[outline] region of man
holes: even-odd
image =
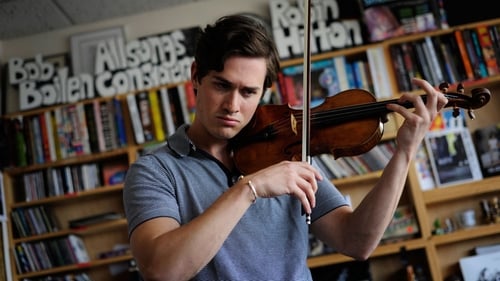
[[[276,80],[279,64],[277,51],[271,38],[262,26],[250,19],[242,16],[227,16],[204,28],[198,43],[190,74],[196,93],[196,118],[190,126],[182,126],[168,140],[168,144],[151,153],[141,157],[128,171],[124,191],[124,204],[129,226],[130,244],[143,278],[151,280],[311,280],[311,274],[307,266],[308,240],[309,227],[314,235],[341,253],[359,259],[366,259],[377,245],[392,217],[403,190],[410,162],[432,121],[448,100],[424,80],[413,81],[429,94],[425,105],[419,96],[404,94],[400,100],[414,103],[414,111],[395,104],[387,105],[388,109],[402,115],[406,120],[397,133],[398,147],[380,179],[357,208],[352,210],[338,190],[311,165],[298,161],[284,161],[248,175],[242,175],[235,169],[231,154],[230,140],[240,132],[251,119],[265,90]],[[302,212],[312,213],[312,223],[308,227]]]

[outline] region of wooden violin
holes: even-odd
[[[310,117],[311,128],[310,133],[309,154],[313,156],[325,153],[331,153],[335,158],[358,155],[369,151],[380,141],[383,133],[383,123],[387,122],[387,114],[391,112],[385,107],[389,103],[398,103],[397,99],[381,101],[377,102],[373,94],[365,90],[359,89],[353,89],[340,92],[334,96],[326,98],[322,104],[312,109]],[[232,141],[235,165],[244,174],[248,174],[285,160],[300,161],[302,148],[302,110],[294,109],[287,105],[261,105],[257,109],[251,121]],[[471,96],[463,94],[464,88],[462,84],[458,85],[456,94],[448,92],[449,83],[442,83],[439,87],[441,91],[447,98],[448,102],[445,107],[453,107],[455,116],[459,115],[459,108],[468,109],[471,120],[475,118],[473,110],[484,106],[489,102],[491,95],[489,90],[485,88],[476,88],[471,91]],[[402,104],[405,108],[413,108],[413,104],[409,102]],[[425,102],[427,95],[420,95]]]

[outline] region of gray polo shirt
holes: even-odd
[[[231,187],[239,175],[230,173],[220,162],[202,150],[198,150],[189,140],[186,134],[187,124],[180,127],[174,135],[170,136],[166,145],[150,153],[140,157],[130,168],[127,174],[123,195],[125,211],[128,222],[129,235],[140,224],[150,219],[158,217],[170,217],[178,221],[182,226],[202,213],[226,190]],[[312,280],[307,264],[308,244],[308,229],[299,199],[287,195],[274,198],[259,198],[246,212],[210,263],[200,271],[194,280],[236,280],[241,281],[260,280]],[[327,179],[320,182],[316,197],[318,203],[312,213],[312,221],[340,206],[347,204],[342,195]]]

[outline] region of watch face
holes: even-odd
[[[242,13],[238,14],[241,15],[246,16],[255,20],[259,22],[264,26],[268,33],[272,35],[272,29],[269,20],[259,15],[254,13],[250,13],[246,12],[247,13]]]

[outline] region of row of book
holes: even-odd
[[[54,276],[55,275],[51,275],[42,277],[27,278],[23,278],[23,281],[92,281],[92,280],[86,273],[82,272],[78,273],[72,273]]]
[[[25,208],[17,208],[12,211],[11,216],[13,222],[15,233],[14,232],[15,237],[29,237],[35,235],[39,235],[43,234],[57,231],[60,229],[57,221],[51,212],[42,205],[33,207]]]
[[[57,167],[52,167],[47,169],[23,174],[22,179],[22,185],[24,189],[24,201],[32,201],[53,196],[60,196],[66,194],[70,194],[82,191],[94,189],[102,185],[101,177],[100,173],[101,169],[97,163]]]
[[[399,91],[410,91],[415,89],[411,82],[412,77],[421,77],[436,85],[443,82],[454,83],[476,80],[500,74],[500,40],[499,25],[481,25],[473,28],[458,30],[442,35],[427,37],[421,40],[413,42],[407,42],[390,46],[390,53],[397,80]]]
[[[53,239],[37,241],[38,242],[22,242],[15,245],[14,252],[15,262],[20,274],[51,269],[51,268],[76,264],[88,263],[90,259],[82,238],[74,234],[70,234],[67,236]]]
[[[330,179],[337,179],[366,174],[372,172],[379,171],[385,168],[393,154],[395,149],[395,145],[394,141],[387,141],[378,144],[366,153],[355,156],[334,158],[333,154],[323,154],[312,157],[319,167],[326,175]]]
[[[371,91],[373,89],[371,76],[368,63],[363,60],[348,61],[345,56],[339,56],[331,59],[327,59],[311,62],[311,105],[314,106],[322,102],[325,98],[333,96],[341,91],[354,88],[363,88]],[[297,106],[302,104],[304,90],[303,79],[303,65],[295,65],[293,66],[284,67],[278,75],[278,79],[277,84],[281,99],[281,103],[293,106]]]
[[[129,94],[126,98],[127,104],[129,111],[129,115],[133,130],[135,142],[141,144],[154,141],[159,142],[165,141],[168,136],[174,133],[176,128],[185,123],[190,123],[194,117],[195,109],[195,95],[190,80],[174,87],[166,88],[154,89],[136,94]]]
[[[24,116],[4,121],[10,134],[14,137],[8,141],[10,165],[20,167],[33,164],[40,164],[82,155],[108,151],[127,145],[127,139],[122,104],[117,97],[106,100],[94,100],[88,103],[77,103],[59,107],[37,114]]]
[[[117,159],[98,163],[87,163],[76,165],[54,167],[23,174],[21,185],[23,189],[23,193],[17,199],[26,202],[33,201],[49,197],[59,196],[91,190],[104,186],[119,184],[123,182],[128,168],[128,162]]]

